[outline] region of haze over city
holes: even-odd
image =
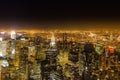
[[[13,30],[11,29],[18,30],[27,30],[25,29],[30,30],[53,30],[51,29],[56,30],[56,29],[59,30],[117,30],[115,29],[119,30],[120,29],[120,25],[119,21],[113,20],[115,21],[109,20],[110,21],[102,20],[97,20],[90,19],[86,20],[61,20],[45,21],[35,21],[37,22],[33,21],[19,21],[21,22],[15,21],[11,21],[7,22],[9,21],[0,22],[0,29],[5,30],[9,30],[7,29]]]
[[[48,0],[38,2],[36,1],[28,0],[30,1],[24,1],[20,0],[22,1],[11,1],[5,2],[7,1],[1,1],[0,6],[0,11],[1,9],[0,16],[0,29],[17,29],[21,30],[26,29],[41,29],[45,30],[56,29],[75,30],[79,30],[104,29],[119,29],[120,24],[119,23],[119,4],[116,2],[106,2],[98,1],[100,2],[88,1],[89,2],[81,1],[82,2],[74,1],[68,1],[70,2],[64,1],[46,1]]]

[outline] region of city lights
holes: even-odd
[[[0,39],[1,42],[3,40],[1,36]]]
[[[20,80],[32,78],[40,80],[41,79],[49,79],[50,75],[55,75],[53,76],[59,80],[63,80],[63,78],[68,79],[69,77],[74,80],[74,77],[78,79],[79,79],[79,77],[93,80],[94,75],[97,75],[96,80],[101,78],[104,79],[104,77],[100,77],[100,73],[96,73],[99,72],[103,72],[104,70],[108,70],[107,66],[111,67],[113,65],[118,66],[120,62],[120,55],[115,52],[120,52],[119,50],[116,50],[120,48],[120,47],[118,43],[118,36],[112,35],[112,38],[110,33],[108,36],[105,35],[106,33],[97,34],[97,32],[86,32],[83,34],[82,32],[78,32],[68,33],[70,32],[64,33],[59,33],[55,32],[50,34],[50,32],[43,33],[37,33],[36,37],[36,33],[32,34],[26,32],[26,34],[24,35],[18,35],[17,31],[11,31],[11,33],[10,34],[6,33],[3,39],[3,36],[0,37],[0,48],[1,66],[1,71],[3,71],[7,72],[6,69],[9,69],[8,73],[12,75],[16,76],[18,75],[14,72],[20,72],[17,74],[24,76],[22,77],[18,76]],[[10,70],[9,68],[13,67],[14,66],[15,66],[15,70]],[[91,71],[91,75],[87,74]],[[49,71],[48,68],[52,68]],[[50,73],[49,75],[47,74],[45,73]],[[21,72],[18,71],[21,70]],[[18,32],[21,33],[23,32]],[[26,76],[29,75],[31,76]],[[84,75],[86,76],[81,76]],[[61,76],[63,77],[58,77]]]
[[[1,67],[8,67],[9,65],[8,61],[7,60],[3,60],[1,65],[3,66]]]
[[[10,0],[1,0],[0,5],[0,80],[120,80],[120,22],[119,18],[120,14],[120,3],[113,0],[108,2],[106,1],[97,1],[74,0],[70,1],[61,0],[57,1],[57,0],[53,1],[47,0],[15,0],[14,2]]]
[[[53,46],[55,45],[55,42],[51,42],[50,45]]]
[[[3,57],[3,55],[1,51],[0,52],[0,57]]]
[[[15,54],[15,49],[12,49],[12,54]]]
[[[90,32],[89,36],[92,37],[96,36],[96,35]]]
[[[27,39],[24,38],[19,39],[25,41]]]
[[[2,32],[0,33],[4,35],[5,33],[6,32]]]
[[[11,33],[11,39],[16,39],[16,32],[15,31],[11,31],[10,35]]]

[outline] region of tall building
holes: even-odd
[[[63,33],[63,49],[67,49],[67,33]]]
[[[79,46],[78,48],[77,44],[73,44],[72,47],[69,52],[69,56],[68,59],[73,62],[75,63],[78,62],[79,52]]]
[[[57,66],[57,62],[56,61],[58,52],[57,49],[47,49],[49,50],[45,51],[46,55],[46,60],[42,61],[41,64],[41,68],[42,72],[41,70],[42,78],[44,80],[44,79],[48,80],[50,76],[50,74],[52,71],[56,71]]]

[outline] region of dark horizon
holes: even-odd
[[[120,8],[119,3],[115,2],[104,2],[86,1],[87,2],[83,1],[79,2],[75,0],[76,1],[68,1],[70,2],[64,1],[54,1],[42,0],[37,2],[37,1],[32,0],[26,1],[28,0],[20,0],[22,1],[16,0],[18,1],[5,1],[0,3],[0,11],[1,9],[0,16],[1,17],[0,19],[11,20],[37,20],[39,21],[43,20],[58,19],[70,19],[74,18],[78,19],[83,18],[83,19],[90,18],[118,18],[118,17],[120,13],[119,8]]]
[[[18,1],[4,1],[0,3],[0,11],[1,9],[0,16],[0,28],[6,29],[5,28],[26,29],[53,29],[51,28],[56,29],[85,29],[89,28],[93,29],[99,27],[97,28],[102,28],[99,26],[103,25],[102,27],[103,29],[105,24],[106,28],[110,28],[113,29],[113,25],[116,25],[116,28],[119,28],[119,16],[120,13],[119,8],[120,8],[119,3],[115,2],[103,2],[87,1],[89,2],[81,1],[82,2],[75,1],[71,1],[67,2],[63,1],[54,1],[42,0],[38,2],[37,1],[29,0],[24,0]],[[75,27],[73,27],[74,25],[78,25]],[[84,25],[85,26],[82,26],[80,25]],[[43,27],[40,26],[44,25],[43,26]],[[69,27],[69,26],[73,26],[71,27]],[[1,27],[4,26],[6,27]],[[105,23],[106,21],[106,25]],[[108,27],[109,26],[111,27]]]

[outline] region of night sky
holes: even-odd
[[[117,27],[115,28],[119,28],[119,26],[120,4],[114,1],[115,2],[110,1],[112,2],[88,1],[78,1],[72,0],[74,1],[55,0],[57,1],[49,0],[38,0],[40,1],[34,0],[25,0],[7,1],[5,0],[0,2],[0,28],[4,28],[1,26],[6,26],[7,28],[12,29],[16,28],[17,29],[26,29],[29,27],[30,29],[52,29],[69,29],[67,28],[74,29],[80,29],[97,27],[102,26],[104,29],[104,26],[108,26],[105,28],[109,28],[115,26]],[[33,27],[34,25],[34,28]],[[72,27],[69,27],[70,26]],[[111,27],[108,27],[109,26]]]

